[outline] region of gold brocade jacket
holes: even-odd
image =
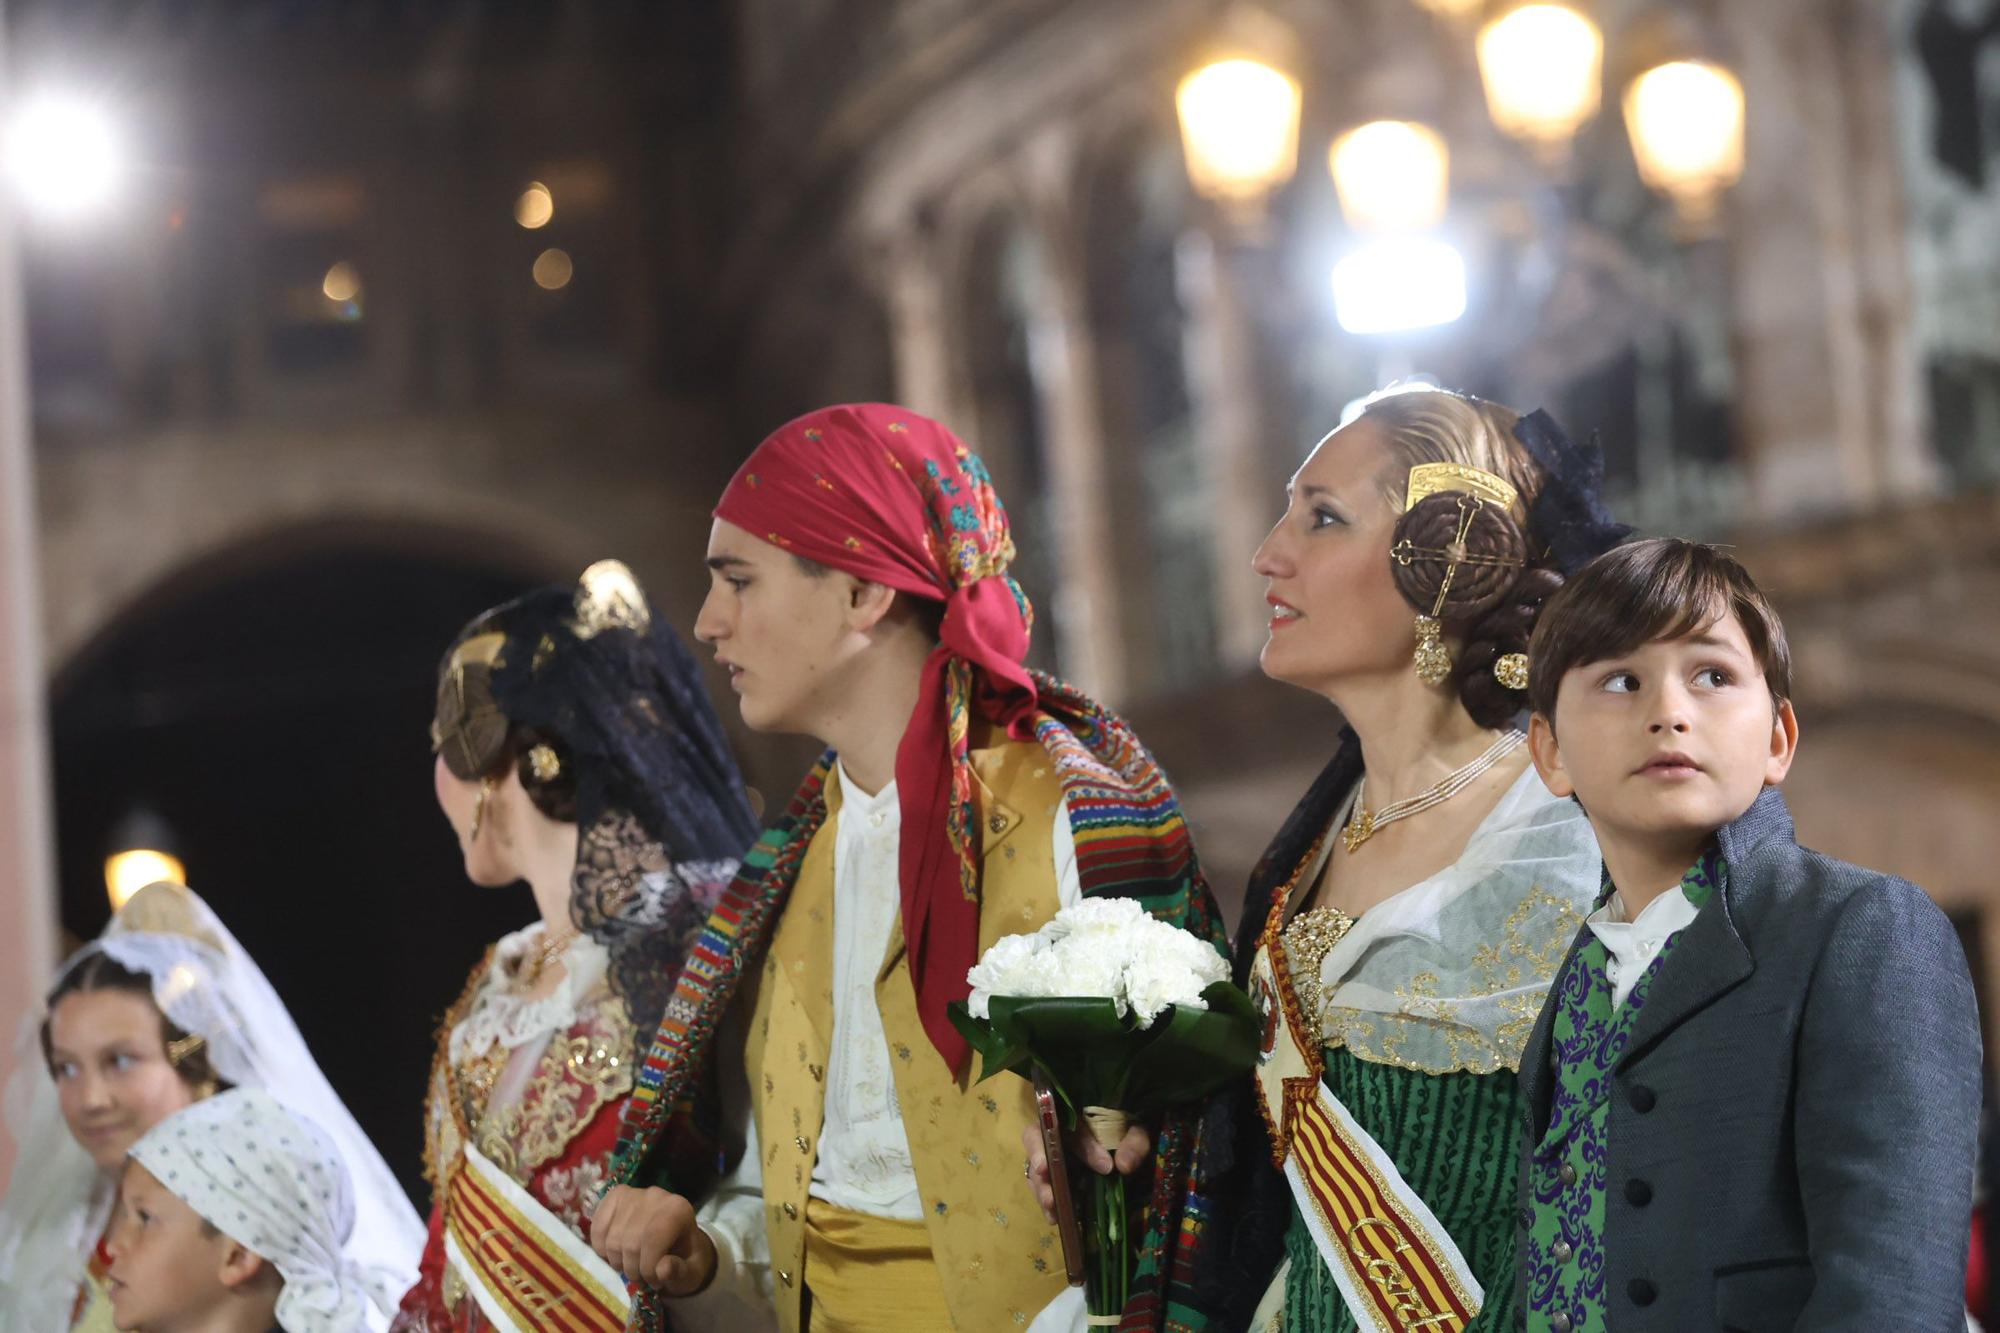
[[[945,1066],[920,1023],[900,922],[889,941],[874,987],[927,1226],[949,1309],[960,1333],[1023,1328],[1066,1285],[1060,1246],[1023,1177],[1021,1133],[1035,1118],[1032,1090],[1024,1079],[1006,1075],[978,1085],[976,1054],[956,1078]],[[832,923],[838,786],[829,783],[827,819],[810,846],[758,976],[746,1056],[760,1150],[767,1230],[780,1327],[795,1333],[801,1317],[807,1201],[824,1110],[825,1077],[832,1040]],[[1051,843],[1063,789],[1046,752],[1039,744],[1007,741],[971,753],[983,858],[980,952],[1003,936],[1034,931],[1054,916],[1060,905]]]

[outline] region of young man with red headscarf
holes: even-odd
[[[785,1330],[906,1328],[1008,1331],[1067,1311],[1061,1250],[1018,1167],[1033,1100],[1021,1079],[985,1082],[945,1010],[970,992],[965,973],[1000,936],[1032,931],[1079,897],[1133,897],[1156,915],[1222,944],[1222,932],[1170,784],[1124,723],[1061,682],[1024,668],[1032,610],[1007,570],[1014,553],[1005,515],[981,460],[941,425],[895,406],[852,404],[818,411],[778,429],[742,465],[716,508],[708,559],[713,581],[695,629],[727,668],[751,728],[811,734],[829,745],[777,823],[765,832],[695,946],[639,1082],[611,1189],[595,1217],[592,1244],[641,1288],[641,1324],[693,1323],[711,1292],[771,1301]],[[698,1216],[689,1200],[706,1182],[675,1178],[676,1144],[714,1124],[714,1079],[742,1053],[752,1103],[743,1157]],[[1188,1134],[1172,1121],[1161,1129],[1128,1329],[1154,1326],[1167,1239],[1178,1227]],[[1145,1166],[1142,1134],[1119,1149],[1120,1170]]]

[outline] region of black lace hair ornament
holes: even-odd
[[[571,920],[610,952],[611,978],[643,1040],[657,1024],[689,945],[759,831],[725,735],[690,655],[674,631],[653,620],[637,581],[615,560],[593,565],[574,588],[543,587],[481,614],[463,629],[441,663],[434,740],[451,771],[468,780],[485,777],[502,757],[512,728],[528,729],[543,739],[515,759],[525,784],[573,783],[579,842],[571,899]]]
[[[1635,530],[1612,519],[1601,495],[1604,467],[1602,453],[1595,440],[1583,445],[1576,445],[1545,410],[1539,409],[1519,419],[1513,431],[1544,474],[1544,481],[1529,509],[1530,526],[1545,544],[1555,566],[1567,578],[1597,556],[1625,541]]]

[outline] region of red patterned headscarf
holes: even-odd
[[[714,515],[798,556],[945,606],[938,645],[926,662],[917,704],[898,748],[895,772],[901,816],[899,862],[902,917],[920,1016],[932,1041],[954,1070],[968,1050],[946,1014],[947,1004],[970,994],[965,973],[977,961],[980,866],[968,736],[973,711],[1020,739],[1031,739],[1036,687],[1025,666],[1033,610],[1007,570],[1015,552],[1004,510],[980,458],[942,425],[905,409],[877,403],[824,408],[785,424],[762,442],[733,477]]]

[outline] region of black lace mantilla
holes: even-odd
[[[759,831],[737,768],[696,666],[680,638],[650,615],[630,572],[613,565],[609,600],[597,565],[576,588],[540,588],[479,617],[458,637],[461,644],[479,634],[505,634],[489,672],[464,675],[467,693],[484,686],[509,723],[549,737],[561,770],[573,779],[579,842],[571,905],[572,922],[608,948],[612,978],[640,1034],[651,1034],[679,972],[689,941]]]

